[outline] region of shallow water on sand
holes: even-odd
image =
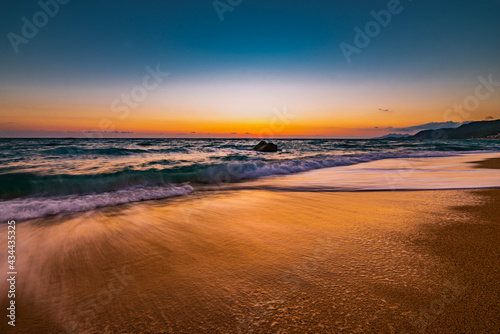
[[[485,153],[487,154],[470,154],[457,156],[395,159],[386,159],[346,166],[327,168],[285,176],[249,181],[242,184],[232,185],[226,185],[225,189],[260,189],[290,191],[355,191],[378,190],[427,190],[450,189],[470,189],[500,187],[500,173],[498,169],[478,168],[476,162],[498,157],[498,154]]]
[[[449,261],[432,251],[426,244],[436,236],[422,226],[431,223],[436,227],[467,222],[472,218],[465,212],[454,210],[451,206],[481,204],[484,198],[470,191],[330,193],[271,192],[251,190],[199,193],[190,197],[124,205],[72,215],[64,215],[32,220],[18,225],[18,332],[159,333],[262,333],[323,332],[327,333],[418,332],[421,328],[431,331],[439,321],[428,319],[425,325],[411,315],[447,294],[445,309],[459,303],[465,283]],[[0,306],[6,306],[6,285],[1,283]],[[0,245],[6,244],[4,226],[0,226]],[[5,271],[5,254],[0,253],[1,270]],[[444,309],[439,316],[449,317]]]
[[[0,200],[0,215],[21,221],[61,213],[70,213],[91,210],[97,208],[142,201],[167,198],[175,196],[190,196],[194,194],[224,190],[241,190],[245,189],[283,191],[346,191],[458,189],[500,187],[500,172],[496,169],[475,168],[476,165],[470,162],[497,157],[499,153],[469,153],[464,155],[441,157],[412,157],[393,159],[387,158],[335,167],[323,168],[283,175],[270,175],[251,180],[242,180],[238,181],[222,178],[218,182],[170,184],[142,187],[132,187],[111,191],[67,195],[18,198],[4,201]],[[227,175],[225,170],[222,174],[217,173],[213,175]],[[63,179],[64,188],[69,187]],[[92,181],[87,186],[92,187]],[[93,180],[102,185],[100,181]]]
[[[239,182],[277,176],[289,175],[339,166],[339,171],[345,170],[345,166],[354,166],[366,162],[380,162],[386,159],[400,158],[403,163],[392,167],[392,170],[371,170],[372,175],[383,179],[368,185],[368,173],[362,168],[350,170],[352,175],[340,174],[341,178],[329,179],[329,187],[365,189],[394,189],[389,182],[398,183],[401,178],[411,179],[410,173],[414,168],[407,163],[413,158],[458,156],[466,154],[500,152],[500,142],[492,140],[335,140],[331,139],[305,140],[273,140],[280,146],[277,153],[263,153],[252,150],[256,140],[246,139],[77,139],[72,140],[54,139],[0,139],[0,215],[24,220],[62,213],[71,213],[133,202],[189,195],[196,191],[201,191],[222,185],[232,185]]]

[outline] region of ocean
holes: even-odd
[[[214,185],[225,185],[325,168],[355,165],[361,163],[393,158],[443,157],[475,153],[489,153],[500,152],[500,142],[492,140],[437,140],[433,141],[401,140],[348,140],[326,139],[296,140],[271,140],[279,146],[278,153],[264,153],[253,151],[252,147],[259,142],[255,139],[0,139],[0,216],[23,220],[63,213],[81,212],[97,208],[147,200],[189,195],[194,192],[212,189]]]

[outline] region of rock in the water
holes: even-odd
[[[253,148],[254,150],[262,152],[277,152],[278,149],[276,144],[272,143],[268,143],[265,141],[261,141]]]
[[[263,148],[263,147],[267,145],[267,142],[265,141],[260,141],[253,149],[258,151],[259,150]]]

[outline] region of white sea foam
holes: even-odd
[[[383,159],[360,164],[312,170],[304,173],[286,175],[279,177],[256,180],[238,184],[227,185],[224,189],[229,190],[248,189],[263,189],[279,191],[352,191],[375,190],[423,190],[466,189],[500,187],[500,171],[496,169],[479,169],[474,167],[471,161],[478,161],[490,158],[498,157],[498,153],[483,153],[443,157],[428,157],[396,159]]]
[[[141,201],[168,198],[174,196],[187,195],[196,190],[214,190],[263,189],[289,191],[347,191],[370,190],[478,188],[500,186],[499,171],[471,169],[464,161],[478,160],[499,154],[461,154],[457,152],[413,152],[408,154],[380,153],[358,155],[322,156],[300,160],[277,161],[231,162],[209,166],[199,166],[198,170],[188,175],[186,183],[180,184],[169,183],[170,176],[176,173],[181,176],[183,172],[177,172],[169,170],[127,171],[109,176],[109,182],[96,183],[92,177],[78,181],[79,187],[74,186],[71,181],[55,183],[57,187],[42,186],[40,194],[0,201],[0,215],[12,219],[24,220],[58,214],[86,211],[102,207]],[[90,189],[105,185],[95,193],[67,193],[76,189],[83,189]],[[198,188],[199,182],[208,184]]]
[[[91,210],[97,208],[147,200],[160,199],[178,196],[187,195],[195,190],[189,185],[176,186],[147,188],[133,188],[98,194],[78,196],[65,196],[42,198],[44,197],[19,199],[0,202],[0,216],[18,220],[26,220],[50,215],[54,215],[64,213],[71,213]]]
[[[204,173],[207,180],[211,182],[221,182],[235,180],[253,179],[267,176],[292,174],[324,168],[353,165],[361,163],[394,158],[442,157],[453,156],[459,154],[458,152],[429,152],[415,152],[402,154],[392,153],[380,153],[356,155],[320,156],[314,158],[273,162],[234,162],[208,167]]]

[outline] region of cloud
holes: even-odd
[[[121,132],[114,130],[116,131],[102,131],[94,130],[92,131],[83,131],[83,133],[98,133],[115,134],[120,134],[118,133],[126,134],[135,133],[132,131],[121,131]],[[76,132],[68,131],[66,132],[73,133],[78,133]]]
[[[492,120],[495,118],[492,116],[487,116],[486,115],[485,120]]]
[[[243,134],[250,135],[252,134],[248,132],[247,132]]]
[[[191,134],[196,134],[196,132],[194,131],[192,131]]]
[[[443,128],[456,128],[464,124],[470,123],[472,121],[461,122],[457,122],[450,121],[446,122],[433,122],[412,126],[408,127],[396,128],[390,127],[384,128],[388,130],[395,131],[412,132],[422,130],[427,130]]]
[[[387,109],[378,108],[379,111],[388,112],[392,111],[391,110]]]
[[[237,134],[236,132],[231,132],[233,133],[229,133],[232,135]]]

